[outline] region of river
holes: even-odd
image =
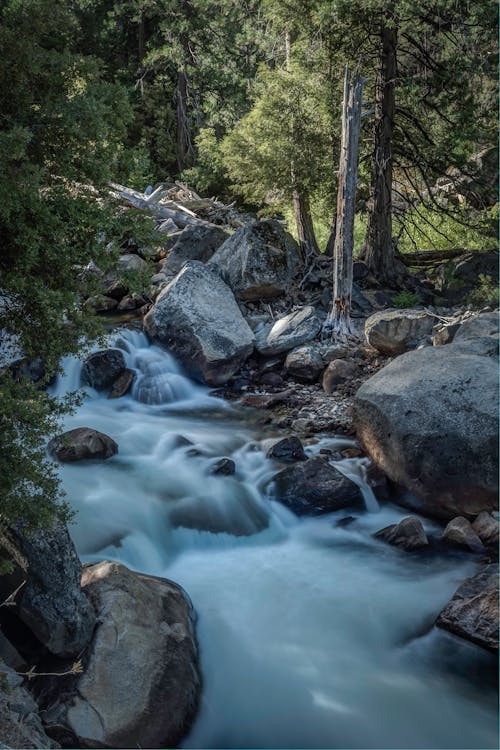
[[[498,748],[497,699],[494,656],[432,627],[433,620],[464,578],[474,573],[477,566],[464,555],[411,555],[372,539],[373,532],[408,515],[398,506],[379,505],[363,482],[363,460],[350,458],[335,465],[364,487],[366,510],[341,511],[321,517],[299,519],[272,498],[272,477],[278,467],[265,455],[273,429],[259,425],[253,414],[209,396],[208,389],[187,379],[170,355],[148,343],[144,334],[127,330],[114,334],[126,352],[127,365],[139,373],[130,395],[111,401],[87,387],[83,403],[65,421],[66,430],[85,425],[105,432],[119,443],[119,454],[105,462],[62,464],[60,471],[68,501],[78,513],[70,530],[82,561],[115,560],[141,572],[168,577],[185,587],[197,611],[203,690],[198,716],[183,748]],[[81,361],[69,357],[52,393],[60,395],[80,388]],[[235,476],[213,476],[208,471],[216,459],[230,456],[236,463]],[[350,445],[345,438],[325,437],[305,449],[312,456],[322,447],[336,449]],[[356,519],[346,527],[335,524],[348,514]],[[427,530],[438,529],[427,519],[422,519]]]

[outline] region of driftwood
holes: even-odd
[[[147,197],[142,193],[114,183],[110,183],[110,187],[113,195],[124,200],[136,208],[147,211],[157,218],[165,220],[172,219],[178,227],[182,228],[191,225],[217,226],[198,217],[189,209],[174,201],[158,202],[155,198],[159,198],[160,192],[160,187]]]

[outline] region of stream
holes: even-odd
[[[372,539],[373,532],[408,515],[396,506],[380,505],[364,481],[365,459],[347,459],[333,464],[362,487],[367,510],[345,510],[314,518],[298,518],[272,498],[272,477],[280,467],[265,456],[274,432],[259,425],[256,414],[209,396],[208,389],[189,380],[169,354],[151,345],[142,333],[123,329],[111,337],[125,350],[127,365],[138,372],[130,395],[111,401],[90,388],[76,412],[65,419],[65,430],[85,425],[107,433],[119,444],[119,453],[109,461],[60,465],[63,487],[77,516],[70,530],[82,561],[115,560],[141,572],[172,578],[186,589],[197,611],[203,690],[197,718],[183,748],[498,748],[497,700],[495,658],[481,649],[432,627],[434,619],[464,578],[474,573],[477,565],[464,555],[411,555]],[[68,357],[52,393],[58,397],[80,388],[81,361]],[[353,445],[347,438],[324,437],[304,447],[311,456],[324,447],[336,450]],[[234,460],[237,472],[232,476],[211,475],[210,466],[223,456]],[[336,526],[337,521],[349,515],[355,518],[348,526]],[[427,519],[421,519],[427,531],[439,528]]]

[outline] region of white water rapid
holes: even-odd
[[[188,380],[168,353],[149,345],[143,334],[123,330],[113,336],[126,351],[127,365],[139,372],[131,394],[112,401],[90,389],[76,413],[66,418],[65,429],[86,426],[103,431],[119,443],[119,453],[110,460],[62,465],[60,470],[68,500],[77,512],[76,524],[70,529],[82,560],[115,559],[136,570],[173,579],[186,589],[197,611],[203,691],[198,717],[183,748],[498,748],[497,708],[493,657],[478,648],[431,627],[433,620],[464,578],[476,570],[466,556],[413,556],[374,540],[371,533],[409,514],[387,504],[381,508],[364,481],[364,461],[350,458],[335,465],[362,487],[367,511],[349,510],[311,519],[299,519],[265,493],[277,466],[266,457],[266,441],[274,434],[258,426],[253,415],[209,396],[207,389]],[[60,395],[79,388],[81,361],[69,358],[52,393]],[[212,476],[208,469],[221,456],[235,460],[235,476]],[[335,450],[350,444],[344,439],[326,438],[305,449],[311,456],[325,446]],[[348,514],[356,519],[346,526],[335,525]],[[433,523],[422,519],[429,531]]]

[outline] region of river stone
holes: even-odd
[[[299,247],[290,234],[275,220],[264,220],[240,228],[218,249],[209,262],[221,275],[224,280],[231,288],[238,299],[248,301],[274,298],[288,291],[292,280],[300,264]]]
[[[216,496],[210,495],[187,498],[177,503],[170,514],[170,521],[173,526],[194,529],[215,534],[223,533],[235,536],[250,536],[259,532],[268,527],[269,523],[269,515],[263,506],[255,500],[245,487],[228,476],[225,482],[225,492]]]
[[[169,348],[193,376],[213,386],[221,385],[227,382],[253,351],[254,336],[243,317],[231,291],[214,270],[197,261],[188,261],[177,276],[162,290],[153,307],[144,319],[145,330],[153,338]]]
[[[110,387],[124,371],[126,366],[123,353],[120,349],[110,348],[111,349],[100,350],[91,354],[85,359],[82,370],[82,378],[83,382],[98,390],[104,390]]]
[[[14,569],[10,575],[0,577],[0,595],[2,602],[23,580],[26,581],[15,598],[16,606],[11,609],[15,614],[29,629],[40,643],[44,645],[51,653],[59,657],[73,657],[80,653],[90,641],[95,621],[95,614],[91,605],[80,587],[81,565],[66,527],[60,523],[49,528],[28,533],[19,528],[13,528],[0,534],[0,557],[13,561]]]
[[[316,515],[332,512],[345,507],[362,504],[362,496],[359,487],[320,457],[314,457],[304,461],[296,463],[284,469],[274,476],[275,490],[275,498],[289,508],[297,515]]]
[[[424,311],[418,310],[404,309],[406,310],[392,310],[376,312],[365,321],[365,335],[368,344],[384,354],[389,355],[395,355],[417,346],[420,342],[431,334],[435,323],[435,318]]]
[[[144,259],[135,254],[127,253],[120,256],[117,261],[117,267],[118,273],[147,273],[149,270],[149,265]]]
[[[397,524],[393,524],[378,531],[373,536],[402,549],[406,551],[412,551],[424,548],[429,546],[429,542],[421,521],[414,517],[409,516],[401,521]]]
[[[464,548],[474,552],[480,552],[484,550],[481,540],[473,528],[470,522],[464,517],[458,516],[449,522],[443,532],[442,537],[443,541],[453,546]]]
[[[446,520],[459,515],[472,519],[483,510],[496,510],[498,494],[498,375],[496,362],[489,358],[455,352],[454,344],[444,347],[428,347],[401,355],[365,382],[354,397],[353,417],[358,436],[372,458],[392,480],[410,490],[401,500],[409,507]]]
[[[194,612],[190,601],[180,586],[166,579],[135,573],[119,563],[104,561],[83,570],[82,587],[92,602],[97,613],[97,623],[83,673],[73,681],[73,686],[57,692],[45,714],[46,726],[53,736],[70,736],[72,747],[147,748],[175,747],[187,733],[197,708],[200,686]]]
[[[355,362],[342,359],[338,359],[330,362],[324,372],[322,379],[322,386],[325,393],[330,394],[336,390],[337,386],[356,377],[359,373],[359,367]]]
[[[304,461],[308,458],[304,451],[303,446],[299,438],[295,436],[291,436],[280,440],[272,445],[267,452],[267,458],[274,459],[286,463],[293,463],[297,461]]]
[[[214,462],[210,468],[210,474],[223,476],[227,476],[234,475],[236,469],[235,462],[231,459],[224,457]]]
[[[490,513],[484,511],[479,514],[472,524],[472,528],[481,540],[483,544],[488,545],[497,546],[499,541],[499,521],[493,517]]]
[[[199,225],[192,225],[186,227],[179,235],[175,244],[162,266],[162,273],[169,275],[176,275],[188,260],[196,260],[205,263],[211,258],[216,250],[228,239],[229,235],[219,227]]]
[[[499,620],[499,578],[498,567],[495,563],[485,566],[474,576],[468,579],[461,585],[452,598],[439,615],[436,621],[436,625],[494,652],[498,652]]]
[[[61,746],[50,738],[45,732],[37,706],[32,696],[22,684],[24,679],[5,664],[1,664],[0,675],[0,748],[33,748],[37,750],[44,750]]]
[[[288,351],[315,338],[320,331],[322,326],[321,320],[316,314],[315,308],[311,306],[305,306],[279,319],[270,327],[265,327],[256,334],[256,348],[263,356],[271,356]]]
[[[323,359],[317,347],[310,345],[293,348],[288,354],[285,361],[285,370],[293,377],[304,382],[313,382],[317,380],[324,366]]]
[[[108,396],[109,399],[120,398],[128,393],[136,377],[136,372],[130,368],[126,368],[123,372],[115,381]]]
[[[106,459],[111,457],[118,452],[118,446],[116,442],[106,434],[90,428],[85,427],[81,427],[63,433],[49,442],[48,448],[49,452],[62,462],[72,462],[89,459]]]

